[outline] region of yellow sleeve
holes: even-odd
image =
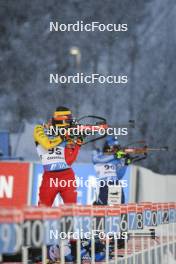
[[[56,146],[62,142],[62,140],[60,136],[58,136],[52,139],[49,139],[45,133],[44,130],[43,126],[39,125],[36,125],[34,129],[34,134],[33,134],[35,142],[39,143],[43,148],[48,149],[56,147]]]

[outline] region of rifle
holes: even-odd
[[[78,128],[78,131],[80,131],[80,133],[77,137],[78,139],[81,135],[84,139],[87,138],[82,144],[83,145],[99,140],[107,136],[107,130],[109,127],[109,126],[106,121],[106,119],[98,116],[90,115],[86,115],[88,116],[84,116],[76,120],[73,124],[71,128]],[[133,120],[129,120],[127,126],[134,128],[135,125],[135,121]],[[90,133],[90,135],[86,135],[85,131],[89,131]],[[103,130],[103,134],[101,134],[102,130]],[[75,137],[74,134],[73,137]],[[125,126],[124,124],[123,126]],[[92,135],[92,139],[91,137]]]
[[[167,146],[163,147],[151,147],[145,146],[143,147],[133,147],[129,148],[131,147],[122,148],[122,152],[123,151],[127,154],[143,154],[154,151],[168,151],[168,147]]]
[[[116,147],[115,148],[114,150],[116,154],[117,158],[120,158],[124,156],[125,153],[125,158],[129,159],[133,162],[139,161],[147,158],[148,153],[154,151],[167,151],[169,150],[167,146],[163,147],[150,147],[146,145],[145,145],[141,147],[128,147],[132,144],[129,144],[125,147],[121,147],[120,145]],[[135,142],[140,144],[144,142],[145,141],[137,141],[139,142]],[[140,156],[141,155],[143,156]]]
[[[72,141],[73,143],[77,141],[77,139],[83,139],[83,141],[80,145],[84,145],[101,139],[107,136],[107,130],[110,126],[107,123],[106,119],[102,117],[93,115],[87,115],[74,120],[73,121],[70,127],[66,128],[58,127],[53,127],[50,122],[45,126],[48,130],[47,133],[48,135],[52,135],[52,133],[57,136],[58,135],[64,136],[65,139],[68,140]],[[135,122],[134,120],[129,120],[127,125],[126,126],[134,128]],[[64,130],[64,134],[60,132]]]
[[[75,120],[71,126],[70,129],[71,134],[70,132],[68,135],[68,139],[69,137],[74,140],[76,140],[80,138],[84,139],[84,140],[81,145],[84,145],[101,139],[105,137],[106,135],[106,131],[108,127],[108,125],[106,119],[102,117],[98,116],[91,115],[87,115]],[[73,133],[74,129],[77,129],[77,135],[76,135]],[[102,129],[104,132],[103,136],[99,133]],[[87,134],[88,132],[88,136]],[[92,135],[92,139],[91,137]],[[89,140],[88,138],[89,136]],[[86,139],[87,137],[87,141]]]
[[[50,119],[47,124],[44,124],[44,126],[46,130],[47,135],[53,135],[57,136],[59,135],[64,137],[65,138],[74,142],[76,139],[81,137],[85,138],[86,136],[86,132],[94,135],[100,131],[102,129],[106,132],[106,130],[108,127],[106,120],[107,119],[98,116],[94,116],[90,115],[92,116],[84,116],[78,119],[73,120],[70,126],[69,127],[65,127],[53,126]],[[103,136],[96,138],[98,139],[90,140],[93,141],[99,139],[105,136],[106,134],[104,135]]]

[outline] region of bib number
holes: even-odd
[[[58,147],[56,147],[48,150],[48,154],[52,154],[61,155],[62,153],[61,149]]]

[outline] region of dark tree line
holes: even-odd
[[[70,0],[66,1],[50,0],[45,1],[39,0],[26,1],[18,0],[0,0],[0,16],[1,20],[0,31],[0,116],[1,123],[0,129],[8,129],[12,132],[17,132],[21,121],[35,123],[40,119],[46,119],[57,105],[67,105],[79,116],[86,114],[93,114],[105,116],[110,124],[114,126],[120,123],[125,123],[129,119],[136,119],[136,130],[130,130],[129,137],[121,140],[126,142],[132,140],[145,139],[154,146],[165,145],[171,146],[169,153],[153,154],[143,165],[164,173],[175,173],[175,129],[176,121],[175,114],[176,110],[175,97],[176,93],[175,86],[176,77],[175,54],[176,35],[175,26],[176,20],[175,16],[176,8],[176,1],[144,0],[126,0],[106,1],[98,0],[94,1]],[[98,73],[106,75],[128,75],[128,85],[119,85],[61,84],[57,85],[49,84],[49,73],[55,73],[70,75],[77,72],[84,72],[85,74]],[[110,32],[49,32],[49,22],[57,20],[62,23],[73,23],[80,19],[85,22],[97,21],[104,23],[128,23],[128,31],[124,33]],[[81,54],[81,61],[78,66],[75,57],[70,55],[70,48],[74,46],[79,47]]]

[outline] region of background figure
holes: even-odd
[[[118,159],[115,154],[117,150],[116,149],[116,148],[119,144],[116,138],[109,136],[107,136],[105,144],[102,151],[100,150],[94,150],[93,153],[93,157],[92,157],[97,176],[97,184],[98,188],[97,193],[97,198],[95,202],[95,204],[100,205],[115,204],[119,204],[124,203],[125,199],[124,198],[124,194],[123,189],[119,181],[120,180],[122,179],[125,173],[127,168],[127,164],[125,158],[126,157]]]

